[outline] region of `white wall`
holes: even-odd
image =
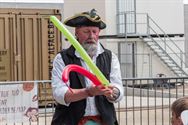
[[[188,0],[183,0],[184,5],[185,4],[188,4]]]
[[[89,0],[64,0],[64,20],[68,18],[69,17],[74,16],[74,15],[82,12],[89,11],[94,8],[98,11],[97,12],[105,22],[105,0],[97,0],[93,1]],[[72,30],[75,28],[71,28],[69,27],[67,28]]]
[[[184,24],[183,7],[183,0],[136,0],[136,12],[139,13],[148,13],[156,22],[167,34],[179,34],[184,33]]]
[[[184,7],[184,12],[185,18],[184,16],[185,28],[185,48],[184,46],[185,49],[186,57],[187,69],[188,67],[188,4],[185,4]],[[188,2],[187,1],[187,3],[188,3]]]
[[[183,0],[136,0],[136,12],[139,13],[148,13],[151,18],[168,34],[184,34],[184,17]],[[107,24],[106,35],[116,35],[116,9],[117,5],[116,4],[116,0],[106,0],[105,11],[105,19]]]
[[[106,17],[105,14],[105,0],[64,0],[64,16],[62,21],[63,21],[69,17],[71,17],[78,13],[85,12],[85,11],[89,11],[94,8],[97,10],[97,14],[99,14],[103,21],[106,22],[105,17]],[[64,41],[63,44],[63,48],[67,48],[65,47],[69,46],[69,43],[68,42]],[[74,28],[68,27],[67,25],[68,30],[74,35]],[[104,30],[102,30],[100,34],[105,34],[106,30],[105,28]]]
[[[105,9],[106,7],[105,11],[106,15],[105,13],[105,18],[107,26],[106,31],[106,35],[114,35],[118,34],[116,32],[117,28],[116,30],[116,1],[118,0],[106,0],[106,4],[105,7],[106,5]]]
[[[107,25],[107,26],[105,30],[102,30],[101,35],[115,35],[116,33],[116,0],[64,0],[64,19],[73,15],[80,12],[92,10],[90,9],[94,8],[96,9],[98,14],[100,15],[102,19]],[[71,29],[70,27],[69,29]]]
[[[137,56],[136,55],[137,59],[136,58],[137,62],[136,66],[137,70],[137,77],[156,77],[157,74],[162,73],[169,77],[174,76],[175,76],[173,72],[171,71],[170,70],[159,58],[154,52],[150,50],[148,46],[143,42],[139,42],[141,41],[137,42],[136,52]],[[182,41],[179,42],[182,43]]]

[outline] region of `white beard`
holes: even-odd
[[[96,42],[92,43],[83,42],[82,45],[85,50],[91,58],[97,54],[97,43]]]

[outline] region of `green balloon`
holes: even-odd
[[[75,38],[67,29],[55,16],[50,16],[50,19],[53,23],[64,35],[74,47],[81,56],[88,66],[96,76],[101,82],[104,85],[109,85],[109,82],[98,68],[93,62],[90,57],[83,48],[80,44]]]

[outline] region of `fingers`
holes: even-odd
[[[112,89],[116,86],[111,85],[109,85],[108,88]]]
[[[114,87],[113,90],[112,94],[111,94],[109,98],[108,96],[109,99],[113,101],[117,99],[120,95],[120,92],[118,88]]]
[[[99,85],[101,86],[96,86],[100,89],[101,95],[103,95],[107,97],[111,96],[113,94],[113,90],[114,86],[105,86]]]
[[[92,85],[94,86],[87,87],[87,93],[89,93],[89,95],[93,95],[94,96],[99,95],[103,95],[107,96],[111,94],[112,94],[112,89],[102,85],[96,86]]]
[[[93,86],[88,87],[87,89],[87,93],[90,93],[88,95],[92,96],[103,95],[112,100],[114,100],[118,98],[120,93],[119,90],[120,89],[118,89],[114,86],[111,85],[107,86],[100,85],[98,86],[93,85]]]
[[[112,95],[112,90],[104,92],[104,96],[109,97]]]

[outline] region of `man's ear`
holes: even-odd
[[[78,39],[77,34],[78,36],[78,28],[75,28],[75,35],[76,39]]]
[[[77,38],[77,33],[75,29],[75,37],[77,40],[78,36]]]

